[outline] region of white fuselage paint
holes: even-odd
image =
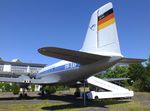
[[[79,65],[79,64],[67,61],[65,61],[63,60],[55,64],[48,66],[44,68],[40,71],[39,72],[36,76],[37,79],[43,79],[45,82],[46,83],[50,84],[55,83],[53,84],[58,83],[64,83],[80,81],[81,80],[86,79],[92,75],[93,75],[99,72],[103,71],[117,63],[117,62],[121,60],[121,57],[111,57],[110,59],[98,61],[94,63],[86,65]]]
[[[98,29],[98,17],[103,16],[105,17],[110,14],[110,10],[112,15],[113,11],[113,7],[112,3],[107,3],[107,4],[99,8],[92,14],[90,22],[88,28],[84,43],[80,51],[92,54],[97,55],[108,57],[107,59],[103,59],[96,62],[90,63],[92,64],[82,65],[66,61],[64,61],[64,60],[50,66],[46,67],[39,72],[36,76],[37,79],[40,79],[45,82],[50,84],[51,83],[64,83],[82,80],[87,78],[97,73],[105,70],[112,66],[121,60],[122,56],[123,57],[121,53],[120,48],[117,31],[116,24],[115,22],[100,30],[96,30]],[[59,56],[52,51],[48,52],[59,58]]]

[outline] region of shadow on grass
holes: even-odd
[[[75,108],[77,109],[80,108],[78,109],[82,108],[95,107],[99,107],[101,109],[107,109],[107,107],[106,107],[101,104],[91,104],[87,103],[85,107],[83,104],[83,101],[82,103],[78,102],[79,103],[74,103],[64,104],[56,105],[43,107],[40,109],[44,110],[48,110],[46,111],[53,110],[57,110],[70,109],[70,110]]]
[[[19,96],[17,97],[0,97],[0,101],[7,101],[11,100],[9,101],[14,100],[30,100],[40,98],[37,96],[30,97],[30,96],[20,98]]]
[[[57,110],[70,109],[70,110],[74,108],[83,108],[84,106],[72,104],[64,104],[62,105],[57,105],[44,107],[40,108],[43,110],[48,110],[46,111],[53,110]]]
[[[75,98],[75,97],[71,95],[61,96],[52,95],[48,98],[52,100],[54,99],[55,100],[61,100],[66,102],[68,103],[62,104],[61,104],[50,106],[43,107],[40,109],[45,110],[49,110],[47,111],[52,110],[57,110],[70,109],[70,110],[74,108],[78,108],[81,109],[79,108],[92,107],[98,107],[100,109],[105,111],[107,109],[107,105],[117,104],[129,102],[130,101],[126,101],[122,100],[124,101],[116,100],[105,100],[101,101],[89,100],[86,101],[86,106],[84,106],[83,101],[83,99],[79,98]]]
[[[47,111],[52,110],[56,110],[71,109],[76,108],[78,109],[83,108],[87,107],[85,108],[94,107],[100,109],[98,110],[106,111],[107,109],[107,105],[117,104],[129,102],[130,101],[118,100],[105,100],[101,101],[91,100],[87,100],[86,102],[86,106],[84,106],[83,101],[84,100],[80,98],[76,98],[72,95],[48,95],[43,97],[39,96],[34,96],[30,97],[30,96],[26,98],[22,98],[24,99],[22,100],[37,100],[33,102],[35,103],[40,101],[38,100],[50,100],[48,101],[51,105],[51,103],[54,103],[54,105],[41,107],[42,110],[46,110]],[[1,101],[5,100],[3,101],[10,100],[8,101],[18,100],[21,104],[22,101],[19,101],[21,99],[17,97],[6,97],[4,98],[0,98],[0,102]],[[31,102],[33,101],[29,101]]]

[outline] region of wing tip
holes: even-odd
[[[41,47],[43,48],[39,48],[38,51],[40,54],[47,56],[47,53],[50,47]]]
[[[45,55],[50,49],[54,49],[56,47],[42,47],[37,50],[40,54]]]

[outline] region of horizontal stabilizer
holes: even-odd
[[[37,51],[40,51],[38,52],[46,56],[53,57],[60,59],[61,59],[77,63],[84,64],[88,64],[93,63],[97,61],[109,58],[108,56],[104,56],[92,54],[84,52],[71,50],[67,49],[52,47],[43,47],[45,48],[41,48]]]
[[[146,59],[142,59],[132,58],[122,58],[122,60],[118,63],[128,64],[132,64],[141,63],[145,61],[146,61]]]

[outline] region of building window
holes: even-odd
[[[21,66],[11,66],[11,72],[16,73],[27,73],[27,67]]]

